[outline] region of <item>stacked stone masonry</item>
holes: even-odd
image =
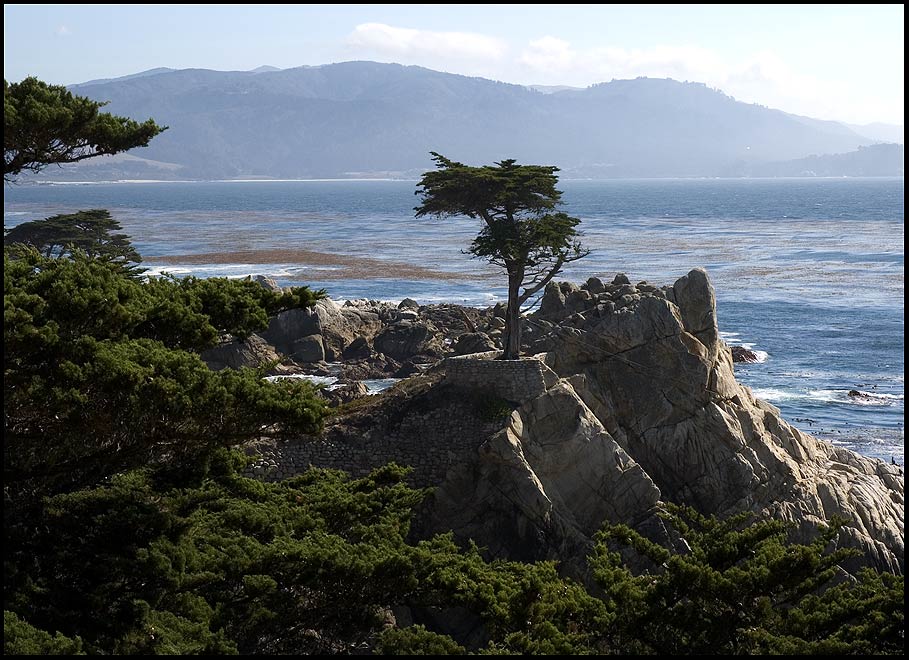
[[[446,358],[443,365],[447,382],[468,389],[485,389],[508,401],[520,404],[539,396],[559,379],[543,362],[545,355],[541,354],[528,358],[516,360],[496,360],[499,351]]]

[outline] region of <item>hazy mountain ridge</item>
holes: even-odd
[[[271,71],[264,67],[248,72],[222,72],[200,69],[154,70],[109,81],[96,81],[71,87],[74,92],[111,103],[104,110],[141,120],[150,117],[171,127],[146,148],[132,152],[136,157],[182,166],[172,171],[178,178],[399,176],[414,177],[431,167],[430,149],[475,165],[512,157],[521,162],[554,164],[573,175],[593,178],[723,176],[765,163],[803,158],[813,154],[844,153],[874,142],[837,122],[826,122],[740,102],[705,85],[664,79],[618,80],[589,87],[544,93],[523,86],[433,71],[422,67],[364,62],[345,63]],[[104,163],[90,171],[117,179],[115,163]],[[72,170],[45,173],[72,179]],[[75,171],[88,175],[90,169],[82,166]]]
[[[904,126],[877,122],[863,125],[844,124],[857,133],[873,140],[885,143],[891,143],[904,144]]]
[[[747,176],[776,177],[835,177],[839,176],[860,177],[883,176],[904,176],[904,145],[892,144],[877,144],[865,147],[859,147],[856,151],[840,154],[812,155],[802,159],[757,165],[747,172]]]

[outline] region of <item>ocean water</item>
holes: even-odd
[[[706,268],[717,293],[719,328],[728,342],[748,346],[762,357],[761,363],[736,365],[736,376],[762,398],[779,407],[787,421],[812,434],[882,460],[903,463],[904,423],[904,185],[900,179],[798,179],[561,181],[565,211],[582,219],[583,241],[592,254],[568,267],[560,278],[581,282],[592,274],[609,279],[623,271],[632,280],[667,285],[697,266]],[[281,283],[325,288],[333,299],[367,298],[395,301],[407,296],[424,303],[446,301],[485,306],[506,298],[503,279],[496,269],[463,253],[480,227],[468,219],[414,219],[415,181],[266,181],[250,182],[122,183],[4,186],[4,224],[8,228],[20,222],[88,208],[108,208],[119,221],[154,273],[241,276],[253,273],[267,274]],[[868,396],[848,396],[851,389]]]

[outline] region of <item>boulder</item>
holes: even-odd
[[[760,361],[757,354],[741,346],[734,346],[736,345],[730,347],[733,362],[738,363],[756,363]]]
[[[274,348],[258,335],[253,334],[245,340],[228,339],[216,347],[203,351],[200,355],[201,359],[213,370],[218,371],[226,368],[237,369],[243,367],[258,368],[280,362],[281,358],[276,352]]]
[[[423,372],[419,365],[412,360],[407,360],[401,365],[399,369],[392,374],[392,378],[406,378]]]
[[[321,335],[316,334],[303,337],[294,341],[291,347],[291,356],[295,361],[306,363],[320,362],[326,359],[325,352]]]
[[[370,357],[372,354],[372,350],[366,338],[361,335],[356,337],[344,350],[343,355],[344,360],[352,361],[364,359]]]
[[[320,391],[322,397],[326,399],[332,406],[337,406],[363,397],[368,395],[368,390],[365,384],[359,381],[355,381],[329,390],[327,389]]]
[[[592,306],[591,301],[591,295],[588,291],[581,289],[572,291],[566,296],[565,305],[565,311],[569,314],[585,311],[588,307]]]
[[[398,304],[398,308],[404,310],[404,309],[416,311],[419,311],[420,305],[414,300],[409,298],[405,298]]]
[[[682,318],[684,329],[696,337],[706,346],[716,346],[718,338],[715,295],[705,270],[701,268],[696,268],[675,282],[673,286],[676,306],[682,311]]]
[[[426,324],[404,321],[388,326],[375,337],[373,344],[377,351],[400,362],[425,351],[431,344],[433,336]]]
[[[539,318],[549,319],[560,318],[565,315],[565,297],[558,283],[550,281],[545,287],[538,314]]]
[[[279,352],[289,356],[293,352],[292,345],[296,340],[306,336],[321,334],[322,330],[321,318],[312,307],[308,308],[287,310],[270,319],[267,329],[261,333],[263,338]]]
[[[595,296],[605,291],[605,286],[603,282],[599,278],[595,277],[589,277],[584,287],[590,294]]]
[[[282,289],[273,278],[259,274],[248,278],[259,284],[264,288],[275,293],[281,293]]]
[[[453,347],[454,354],[458,356],[477,353],[483,353],[491,351],[497,348],[495,343],[487,334],[480,332],[474,333],[465,333],[460,336]]]

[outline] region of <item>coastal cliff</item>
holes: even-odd
[[[460,539],[473,539],[493,556],[527,559],[559,558],[565,570],[582,575],[594,533],[606,522],[626,523],[652,539],[684,549],[685,541],[659,517],[665,502],[690,505],[702,513],[724,516],[743,511],[792,523],[792,539],[805,542],[819,526],[839,517],[846,520],[837,543],[859,549],[871,565],[901,574],[904,565],[903,480],[900,469],[821,441],[787,424],[775,407],[757,398],[734,378],[731,352],[718,334],[714,291],[705,271],[697,268],[667,287],[631,283],[622,275],[608,285],[592,277],[584,286],[550,282],[538,313],[527,318],[531,357],[516,361],[494,361],[495,352],[444,359],[387,391],[331,418],[321,438],[304,437],[256,447],[260,455],[250,472],[268,480],[288,477],[312,465],[344,469],[358,475],[392,460],[415,468],[411,478],[416,485],[434,487],[416,526],[421,533],[453,530]],[[329,345],[344,341],[324,311],[317,328]],[[420,343],[430,356],[441,352],[447,338],[428,332]],[[491,313],[470,319],[465,325],[495,325]],[[411,327],[429,322],[408,318],[395,321]],[[386,332],[376,319],[374,338]]]

